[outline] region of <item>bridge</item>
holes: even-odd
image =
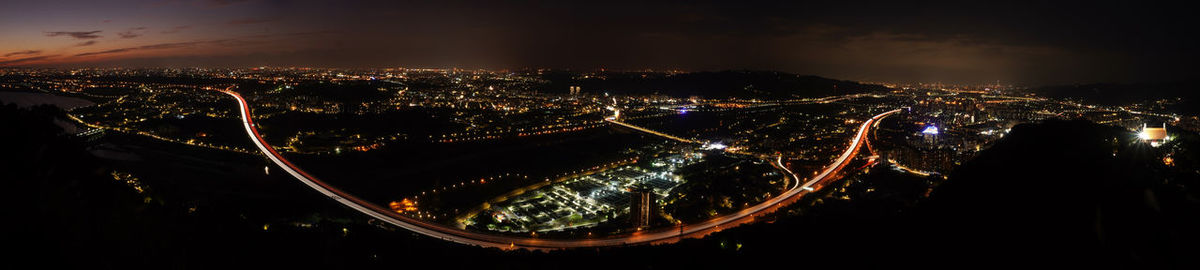
[[[644,128],[640,127],[630,124],[618,121],[614,118],[610,117],[605,119],[605,121],[611,123],[632,129],[643,132],[649,134],[662,137],[669,139],[678,141],[686,143],[700,143],[693,140],[682,138],[667,134]]]

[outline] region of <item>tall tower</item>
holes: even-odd
[[[633,228],[644,228],[649,227],[652,214],[652,209],[654,209],[654,197],[651,189],[644,187],[635,187],[630,194],[630,221]]]

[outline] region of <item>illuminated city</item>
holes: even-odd
[[[113,6],[178,15],[166,18],[95,6],[103,20],[56,9],[52,4],[20,1],[12,5],[57,19],[38,19],[6,10],[0,35],[0,103],[3,113],[12,224],[6,240],[25,249],[18,257],[57,268],[147,268],[303,268],[398,267],[417,262],[451,268],[689,268],[794,266],[975,268],[981,266],[1026,267],[1045,260],[1062,267],[1182,268],[1199,265],[1200,209],[1200,109],[1194,67],[1140,53],[1146,43],[1194,59],[1194,48],[1177,48],[1175,35],[1144,34],[1142,43],[1094,47],[1076,44],[1114,38],[1104,33],[1068,41],[1008,34],[1043,25],[1081,31],[1052,18],[1015,28],[967,19],[921,19],[969,23],[996,35],[976,35],[955,27],[892,22],[893,12],[846,15],[863,23],[779,13],[804,9],[786,4],[581,4],[415,4],[412,11],[384,2],[286,3],[251,1],[121,1]],[[1163,71],[1093,65],[1128,60]],[[1058,8],[1017,6],[1012,9],[1044,16]],[[611,14],[626,14],[629,21],[596,26]],[[337,21],[320,27],[303,16],[326,16]],[[672,10],[691,15],[649,21]],[[1176,32],[1178,25],[1146,23]],[[1113,25],[1115,31],[1141,32]]]

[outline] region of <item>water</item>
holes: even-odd
[[[22,92],[0,91],[0,104],[6,104],[13,103],[20,107],[29,107],[46,104],[53,105],[66,110],[70,110],[75,108],[94,105],[96,103],[86,100],[77,98],[60,96],[44,93]]]

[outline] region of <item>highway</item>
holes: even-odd
[[[754,206],[726,215],[721,216],[699,223],[655,230],[641,231],[619,236],[578,239],[542,239],[534,237],[525,237],[497,235],[463,230],[445,225],[429,222],[401,215],[381,206],[368,202],[325,183],[304,171],[286,159],[265,141],[259,133],[253,120],[251,110],[246,100],[239,94],[231,90],[236,86],[232,86],[223,90],[218,90],[236,99],[240,108],[240,113],[245,131],[260,151],[276,165],[293,177],[323,195],[358,212],[416,233],[444,240],[468,245],[506,249],[516,249],[545,250],[587,247],[619,246],[641,244],[671,243],[683,238],[697,238],[722,229],[735,227],[741,224],[753,221],[755,217],[770,213],[806,193],[819,188],[823,181],[828,180],[856,155],[872,123],[883,117],[899,111],[895,110],[880,114],[863,123],[846,151],[822,172],[803,184],[790,189],[781,195]]]

